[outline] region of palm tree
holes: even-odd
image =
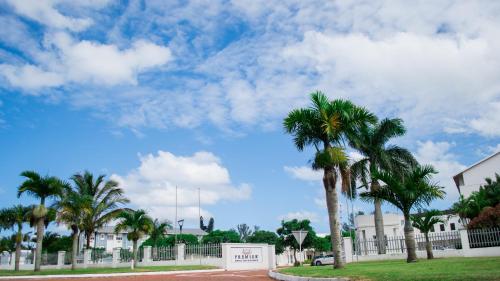
[[[350,146],[356,150],[364,157],[351,165],[351,182],[354,186],[357,179],[361,180],[364,187],[374,190],[380,188],[380,183],[372,177],[373,171],[384,170],[397,172],[406,169],[410,166],[416,164],[416,160],[408,150],[394,145],[387,145],[387,142],[392,138],[404,135],[406,131],[402,119],[385,119],[374,125],[362,127],[351,139]],[[377,241],[378,241],[378,253],[383,254],[387,253],[385,249],[383,216],[381,207],[382,203],[380,200],[374,200],[374,217]]]
[[[10,228],[14,230],[17,228],[17,231],[15,235],[15,271],[19,271],[19,265],[21,252],[21,248],[24,236],[23,231],[23,224],[29,221],[29,216],[34,206],[27,206],[17,205],[10,208],[0,210],[0,220],[4,225],[2,226],[6,229]]]
[[[284,128],[287,133],[292,134],[296,148],[300,151],[311,145],[316,148],[316,155],[313,164],[313,168],[324,170],[323,183],[325,189],[333,250],[335,261],[334,268],[342,268],[344,265],[341,257],[340,238],[340,229],[338,215],[338,197],[336,188],[336,184],[339,174],[342,179],[343,187],[347,189],[349,181],[349,171],[346,161],[347,157],[343,148],[343,144],[348,137],[361,127],[366,125],[367,122],[376,122],[376,117],[365,109],[354,105],[351,101],[341,100],[329,101],[327,97],[320,92],[311,93],[312,107],[296,109],[290,112],[284,121]]]
[[[128,234],[127,235],[128,240],[133,241],[133,266],[136,267],[138,262],[137,255],[137,248],[138,240],[144,236],[152,231],[153,227],[153,220],[148,216],[144,210],[139,210],[135,211],[131,210],[122,211],[118,216],[119,221],[115,228],[116,233],[126,230]]]
[[[85,194],[79,194],[75,188],[67,188],[63,193],[61,200],[56,203],[54,207],[58,210],[57,217],[57,222],[64,224],[72,231],[72,249],[71,268],[73,271],[76,267],[78,248],[78,240],[80,232],[83,228],[83,219],[90,211],[90,206],[92,206],[92,197]]]
[[[415,262],[417,259],[416,254],[414,230],[411,222],[410,213],[413,208],[420,208],[434,200],[444,198],[445,193],[441,187],[431,182],[432,174],[437,174],[432,166],[428,165],[421,166],[417,165],[407,171],[400,173],[396,173],[392,171],[375,171],[373,174],[376,179],[381,181],[387,184],[375,190],[361,193],[361,198],[366,201],[383,200],[393,205],[402,211],[405,223],[404,228],[405,241],[407,250],[407,262]]]
[[[82,221],[82,228],[86,238],[86,248],[90,248],[90,237],[94,234],[96,229],[102,227],[117,217],[117,216],[126,209],[119,207],[122,205],[130,201],[126,198],[125,199],[123,189],[119,188],[117,182],[112,180],[104,181],[106,175],[99,175],[94,181],[94,177],[90,172],[86,171],[82,174],[77,173],[71,178],[75,185],[75,192],[86,199],[88,206],[86,207],[89,212],[85,212]]]
[[[432,229],[435,224],[439,223],[443,223],[446,221],[440,217],[439,217],[442,213],[438,210],[433,209],[428,211],[423,214],[420,214],[411,216],[411,220],[413,221],[413,227],[417,228],[424,234],[426,242],[427,259],[433,259],[432,243],[429,239],[428,233]]]
[[[153,252],[154,258],[156,258],[157,250],[157,245],[159,240],[165,237],[165,232],[166,234],[167,229],[172,227],[171,223],[167,221],[161,222],[157,219],[155,219],[153,223],[151,231],[149,235],[149,237],[151,240],[153,244]]]
[[[18,187],[18,197],[25,193],[33,197],[40,199],[40,204],[35,207],[33,211],[33,219],[36,221],[37,241],[35,259],[35,271],[40,271],[42,248],[42,242],[44,233],[46,217],[48,213],[48,208],[45,207],[46,200],[59,196],[67,184],[56,177],[42,176],[33,171],[25,171],[20,174],[27,179]]]

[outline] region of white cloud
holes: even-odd
[[[115,45],[109,44],[102,44],[85,40],[76,42],[67,33],[57,33],[48,36],[45,43],[57,49],[56,55],[51,53],[46,54],[48,58],[43,64],[47,70],[43,70],[39,67],[31,65],[16,66],[10,65],[2,65],[0,71],[13,86],[19,87],[29,90],[34,90],[38,88],[59,86],[67,82],[84,83],[92,83],[100,85],[112,86],[125,83],[126,84],[137,85],[137,77],[140,73],[152,68],[161,66],[172,60],[171,49],[143,40],[133,42],[131,48],[122,50]]]
[[[291,176],[296,179],[302,180],[305,181],[321,181],[323,177],[323,172],[320,170],[316,171],[311,168],[307,166],[284,166],[284,171]]]
[[[311,221],[312,222],[317,222],[319,221],[318,217],[319,218],[318,214],[313,212],[307,211],[299,211],[295,212],[290,212],[284,215],[278,217],[279,221],[284,220],[286,221],[295,219],[299,220],[303,220],[306,219]]]
[[[437,142],[428,141],[424,142],[418,142],[418,148],[415,154],[416,159],[422,164],[431,164],[439,173],[433,178],[440,185],[445,187],[446,195],[445,201],[452,203],[458,199],[459,195],[458,191],[452,178],[456,174],[466,168],[466,166],[460,163],[455,155],[450,150],[454,145],[453,143],[445,142]]]
[[[94,23],[91,18],[73,18],[62,14],[54,7],[61,1],[51,0],[25,0],[21,1],[13,0],[6,0],[15,10],[19,14],[30,18],[48,26],[55,28],[63,29],[66,28],[72,31],[80,31],[85,29]],[[90,1],[84,6],[98,6],[102,7],[107,1]],[[84,1],[76,1],[72,4],[83,4]]]
[[[485,105],[483,110],[481,110],[479,117],[475,118],[470,121],[470,127],[485,136],[492,137],[496,137],[500,136],[500,114],[498,114],[500,111],[500,102],[494,102]]]
[[[60,74],[52,72],[42,70],[38,67],[33,65],[26,65],[18,67],[10,65],[4,64],[0,64],[0,73],[4,75],[11,84],[18,87],[21,87],[28,90],[34,90],[45,87],[54,87],[62,85],[64,82],[64,78]]]
[[[152,216],[174,221],[175,211],[175,190],[177,185],[178,217],[193,221],[197,220],[198,212],[198,187],[201,191],[201,202],[202,206],[212,205],[224,200],[231,201],[236,201],[249,199],[251,195],[251,188],[247,183],[236,186],[231,183],[229,172],[222,164],[219,158],[210,152],[198,152],[191,156],[177,156],[169,152],[159,151],[157,155],[150,154],[140,157],[141,165],[137,168],[124,175],[113,174],[111,178],[118,181],[124,189],[132,204],[138,207],[148,210]],[[203,208],[202,215],[206,216],[211,214]]]

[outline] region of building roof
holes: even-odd
[[[458,189],[459,187],[459,179],[462,174],[467,171],[484,162],[498,155],[500,155],[500,151],[498,151],[487,157],[477,162],[466,168],[465,169],[454,176],[453,177],[454,180],[457,187]]]
[[[189,234],[197,236],[204,236],[208,234],[204,231],[200,229],[192,228],[183,228],[182,233],[185,234]],[[100,233],[106,234],[114,234],[115,232],[115,226],[105,226],[100,228],[95,232],[102,234]],[[180,233],[179,229],[167,229],[167,235],[173,235],[178,234]],[[127,230],[123,230],[118,233],[124,234],[128,233],[128,228]]]

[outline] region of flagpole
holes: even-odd
[[[175,244],[177,244],[177,233],[176,229],[177,219],[177,202],[178,204],[177,199],[177,186],[176,184],[175,191],[175,219],[174,224],[175,240]]]

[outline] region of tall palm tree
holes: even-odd
[[[72,249],[71,268],[73,271],[76,267],[78,249],[78,240],[80,232],[83,228],[83,218],[91,211],[90,208],[92,205],[92,197],[86,194],[79,194],[75,188],[71,187],[64,190],[61,200],[57,202],[54,206],[58,211],[57,216],[57,222],[64,224],[71,230],[72,244]]]
[[[35,271],[40,271],[42,250],[42,242],[44,233],[46,217],[48,213],[48,208],[45,206],[46,200],[58,197],[67,184],[56,177],[45,176],[41,176],[37,173],[33,171],[25,171],[20,174],[27,179],[18,187],[18,197],[25,193],[33,197],[40,199],[40,204],[35,207],[33,211],[33,217],[36,221],[37,241],[35,259]]]
[[[350,146],[356,150],[364,157],[351,165],[351,182],[354,186],[358,179],[362,181],[363,186],[372,190],[380,189],[380,183],[372,176],[373,172],[378,170],[403,171],[412,165],[416,165],[416,161],[409,151],[396,145],[387,145],[387,142],[392,138],[404,135],[406,131],[402,119],[385,119],[374,125],[362,127],[351,139]],[[381,207],[382,203],[380,200],[374,200],[374,217],[377,241],[378,241],[378,254],[386,254],[384,234],[383,216]]]
[[[376,122],[376,117],[365,109],[354,105],[351,101],[341,100],[329,101],[325,94],[319,92],[311,93],[312,107],[296,109],[290,112],[284,121],[284,127],[286,132],[292,135],[296,147],[300,152],[308,146],[315,146],[316,153],[312,168],[324,170],[323,181],[326,197],[335,264],[333,268],[340,268],[344,266],[341,256],[341,241],[338,211],[338,197],[336,183],[339,176],[343,179],[343,188],[348,187],[349,179],[349,172],[343,145],[350,135],[369,122]]]
[[[430,230],[432,229],[435,224],[439,223],[443,223],[446,221],[440,217],[441,213],[439,210],[432,209],[422,214],[412,215],[411,219],[413,222],[413,227],[417,228],[424,234],[426,242],[427,259],[433,259],[432,244],[430,240],[428,235]]]
[[[102,227],[113,220],[125,209],[120,206],[130,201],[124,197],[124,191],[119,187],[117,182],[112,180],[105,181],[105,175],[100,175],[95,178],[90,172],[86,171],[82,174],[78,173],[71,178],[75,185],[75,192],[80,195],[92,199],[86,199],[88,205],[87,208],[88,212],[85,212],[82,222],[82,228],[86,238],[86,248],[90,248],[90,240],[96,229]]]
[[[133,241],[133,266],[136,267],[138,262],[137,255],[137,248],[138,240],[145,235],[150,233],[153,228],[153,220],[148,216],[144,210],[128,210],[120,213],[118,216],[119,221],[115,228],[116,233],[126,230],[128,234],[127,235],[128,240]]]
[[[165,235],[167,231],[167,229],[172,227],[171,223],[167,221],[162,222],[157,219],[156,218],[153,222],[152,228],[149,237],[151,240],[153,244],[153,252],[154,258],[156,258],[157,252],[157,245],[159,240],[165,237]]]
[[[387,184],[375,190],[361,193],[361,199],[371,202],[375,200],[383,200],[393,205],[402,211],[404,218],[404,232],[407,251],[407,262],[413,262],[417,261],[414,230],[411,221],[410,213],[412,209],[424,207],[434,200],[444,198],[445,193],[441,187],[432,182],[432,175],[437,173],[432,166],[428,165],[421,166],[417,165],[402,173],[396,173],[392,171],[375,171],[373,174],[376,179],[381,181]]]
[[[16,230],[15,239],[15,271],[19,271],[19,265],[21,252],[21,248],[24,236],[23,229],[23,224],[29,221],[29,216],[33,208],[33,206],[14,205],[13,207],[0,210],[0,220],[2,223],[4,228],[11,228],[12,230]]]

